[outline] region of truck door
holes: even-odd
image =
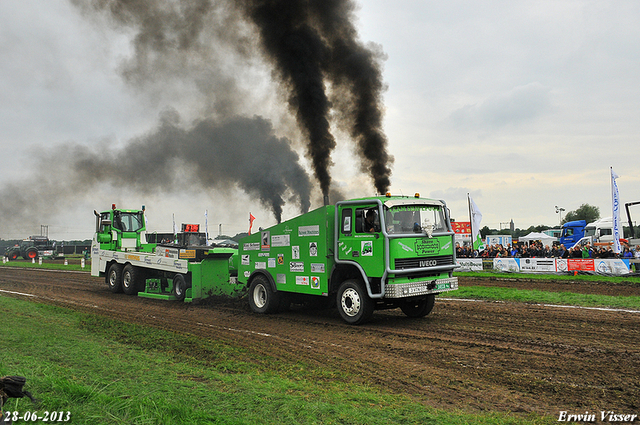
[[[378,205],[345,205],[340,208],[340,226],[338,233],[338,257],[341,260],[358,262],[369,277],[381,277],[384,271],[384,237],[381,231]]]

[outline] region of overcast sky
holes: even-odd
[[[611,216],[610,166],[621,177],[617,180],[622,202],[640,201],[640,4],[637,0],[608,2],[578,1],[408,1],[361,0],[356,15],[360,41],[374,44],[384,52],[385,110],[384,126],[394,160],[391,192],[445,199],[456,221],[468,221],[467,192],[472,196],[484,216],[483,225],[498,229],[513,219],[517,228],[560,223],[555,205],[571,211],[586,203],[600,207],[601,217]],[[311,172],[283,93],[272,80],[272,70],[250,42],[245,52],[222,55],[227,46],[209,46],[216,62],[175,69],[155,61],[153,71],[163,78],[135,85],[126,79],[124,70],[133,63],[135,30],[115,26],[102,15],[84,14],[68,0],[0,0],[0,174],[1,194],[0,238],[11,239],[40,233],[40,224],[48,225],[52,239],[90,239],[93,229],[93,210],[103,210],[115,203],[124,208],[147,207],[150,230],[170,231],[174,214],[177,223],[204,223],[204,210],[208,210],[209,232],[233,235],[247,230],[249,211],[257,218],[254,227],[275,225],[273,214],[252,196],[233,185],[202,189],[191,184],[193,177],[187,171],[170,191],[138,191],[123,180],[90,182],[61,170],[65,163],[57,154],[72,155],[69,146],[82,146],[100,156],[156,131],[165,113],[173,110],[184,124],[216,108],[208,94],[233,99],[234,113],[271,120],[277,136],[289,139],[304,168]],[[337,149],[333,155],[332,184],[348,197],[373,195],[373,184],[354,159],[352,143],[336,129]],[[313,178],[312,209],[322,204]],[[296,206],[286,205],[283,215],[284,220],[298,214]],[[6,203],[21,203],[22,208],[9,208]],[[640,210],[631,210],[638,221]]]

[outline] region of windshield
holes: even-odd
[[[587,236],[594,236],[596,231],[596,228],[594,227],[586,227],[584,230],[584,235]]]
[[[438,206],[418,205],[401,205],[390,208],[385,207],[385,223],[388,234],[415,233],[422,233],[425,226],[433,226],[433,232],[443,232],[448,231],[442,207]]]
[[[114,211],[114,221],[113,226],[118,229],[128,232],[136,232],[140,230],[144,227],[143,214],[142,212],[128,212]]]

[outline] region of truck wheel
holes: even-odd
[[[139,291],[140,273],[140,269],[129,264],[124,267],[122,274],[122,289],[125,294],[130,295],[136,295]]]
[[[370,299],[363,285],[359,282],[355,280],[346,280],[340,286],[337,295],[337,302],[338,310],[343,320],[350,324],[355,325],[364,323],[371,319],[375,308],[375,305],[372,299]]]
[[[25,253],[24,259],[26,260],[30,260],[35,259],[38,257],[38,251],[34,248],[29,248]]]
[[[281,305],[281,294],[272,290],[271,286],[265,277],[261,275],[257,275],[251,282],[249,293],[249,303],[252,310],[257,313],[265,314],[277,312]]]
[[[404,301],[400,306],[403,313],[407,316],[413,318],[420,318],[425,316],[429,314],[432,310],[434,306],[435,300],[435,294],[431,294],[419,299],[409,300]]]
[[[188,285],[184,275],[180,274],[176,274],[173,278],[173,293],[178,301],[184,301],[186,294],[186,290],[188,289]]]
[[[122,292],[122,265],[115,263],[110,266],[106,279],[108,285],[111,292],[115,293]]]

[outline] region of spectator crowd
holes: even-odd
[[[640,244],[634,248],[624,244],[622,246],[622,252],[618,254],[614,253],[611,246],[592,246],[588,244],[584,246],[575,246],[570,249],[566,249],[562,244],[550,247],[544,245],[539,241],[533,241],[529,243],[516,244],[504,246],[500,244],[487,246],[484,250],[475,250],[468,246],[462,246],[456,242],[456,258],[498,258],[502,257],[521,258],[609,258],[640,259]]]

